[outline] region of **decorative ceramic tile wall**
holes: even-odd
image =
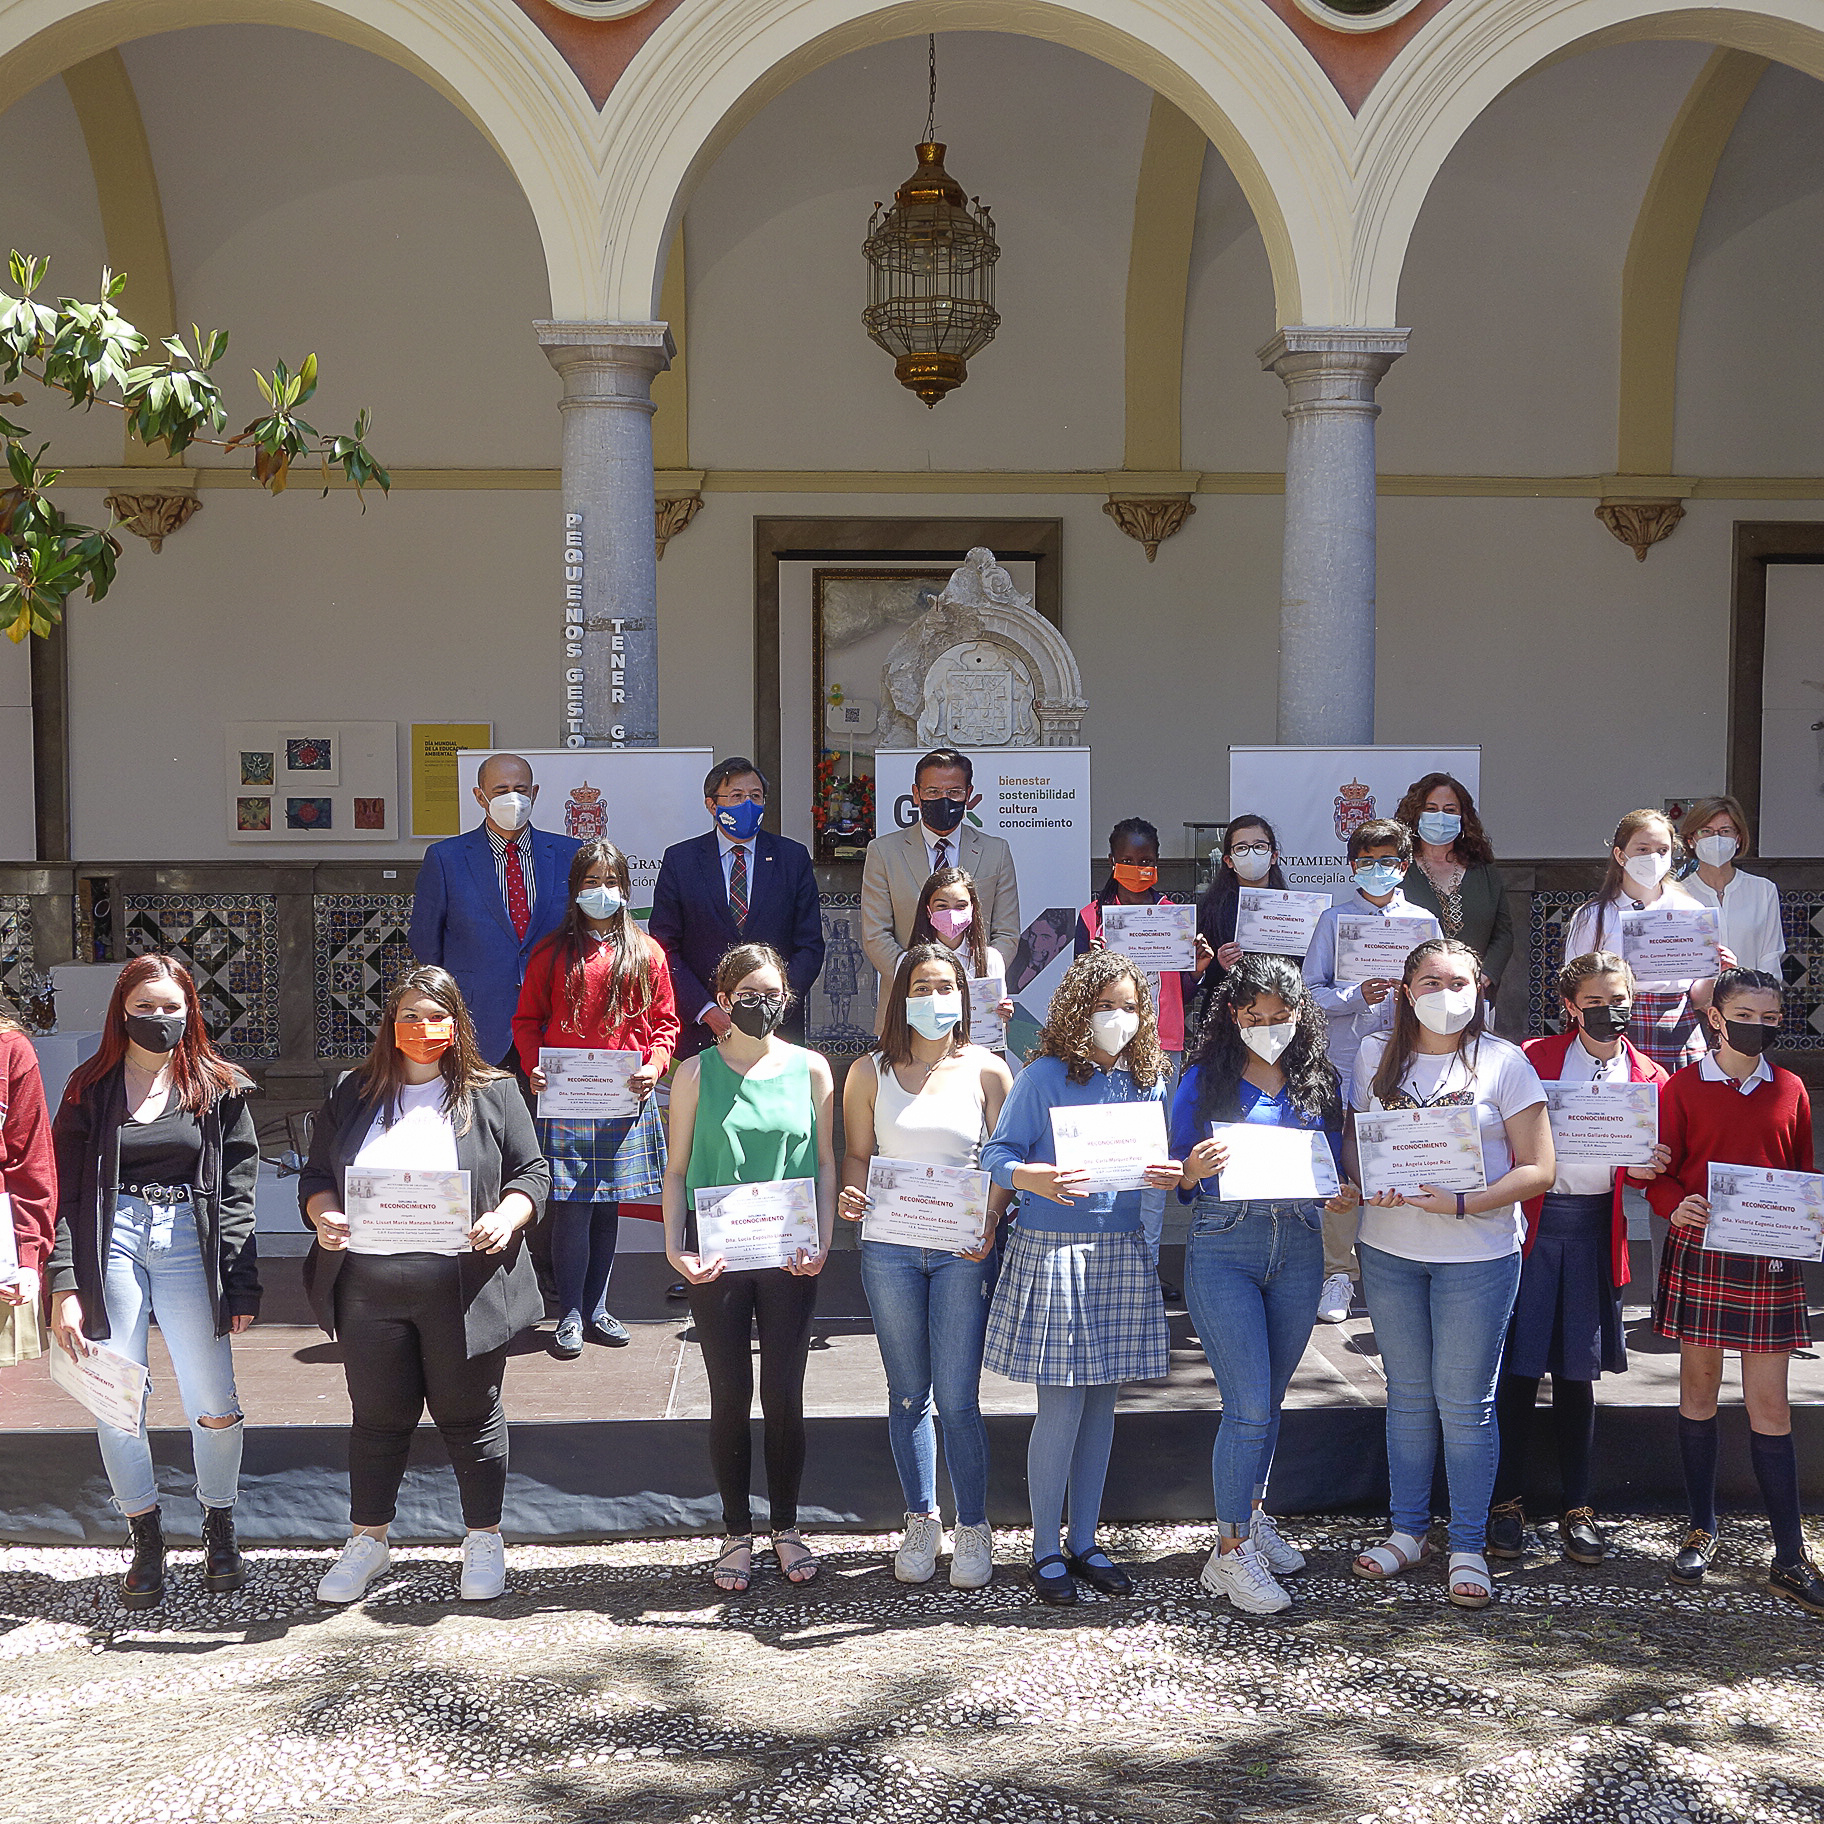
[[[877,996],[877,976],[860,943],[860,895],[826,893],[821,896],[822,924],[825,946],[824,967],[808,998],[808,1044],[832,1057],[858,1057],[871,1048]]]
[[[1785,982],[1785,1027],[1779,1048],[1803,1051],[1824,1051],[1824,893],[1785,893],[1781,895],[1782,917],[1787,954],[1782,965]]]
[[[161,950],[177,955],[192,972],[211,1036],[222,1053],[231,1058],[272,1058],[280,1054],[279,965],[276,897],[266,894],[125,895],[120,900],[127,954],[134,955]]]
[[[1564,937],[1573,913],[1590,898],[1587,891],[1536,891],[1531,897],[1527,954],[1528,984],[1527,1034],[1538,1035],[1562,1030],[1555,981],[1563,962]]]
[[[24,895],[0,895],[0,992],[31,1030],[38,1030],[33,1020],[34,1005],[44,985],[37,973],[35,962],[33,915],[31,899]]]
[[[313,961],[316,1056],[323,1058],[365,1057],[377,1033],[386,994],[399,974],[414,962],[407,939],[412,902],[411,895],[318,895],[314,899],[315,940]]]

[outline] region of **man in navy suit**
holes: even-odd
[[[569,864],[581,844],[573,838],[533,829],[529,820],[539,790],[527,760],[503,752],[482,762],[474,795],[486,814],[478,829],[434,843],[427,849],[417,879],[409,936],[410,947],[419,962],[444,966],[455,978],[469,1007],[482,1056],[518,1073],[510,1026],[531,951],[560,925],[569,904]]]
[[[782,955],[795,1002],[784,1031],[802,1041],[805,1003],[822,967],[824,951],[820,902],[810,856],[802,844],[760,828],[768,785],[751,760],[736,755],[714,766],[705,780],[705,801],[714,826],[709,832],[665,849],[656,885],[649,929],[668,954],[683,1032],[677,1056],[688,1057],[714,1044],[730,1026],[729,1018],[716,1004],[712,981],[721,958],[740,942],[768,943]]]

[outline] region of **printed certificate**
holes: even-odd
[[[1336,944],[1333,980],[1340,983],[1403,979],[1406,960],[1412,950],[1435,934],[1434,922],[1428,918],[1385,918],[1364,915],[1339,917],[1336,922]]]
[[[345,1213],[350,1229],[350,1243],[362,1252],[381,1254],[469,1251],[468,1231],[472,1226],[469,1174],[465,1171],[410,1170],[380,1171],[350,1166],[346,1172]]]
[[[1642,983],[1704,979],[1718,974],[1719,910],[1708,907],[1682,907],[1669,910],[1624,910],[1621,915],[1622,955]]]
[[[706,1263],[720,1257],[730,1271],[782,1268],[800,1251],[816,1255],[821,1249],[814,1179],[802,1178],[765,1183],[700,1188],[695,1192],[699,1259]]]
[[[1218,1178],[1218,1197],[1225,1201],[1264,1200],[1326,1200],[1337,1195],[1340,1186],[1331,1149],[1323,1134],[1313,1130],[1248,1123],[1213,1123],[1212,1136],[1228,1147],[1228,1163]]]
[[[1473,1104],[1356,1113],[1355,1126],[1364,1198],[1386,1191],[1419,1192],[1426,1185],[1448,1192],[1474,1192],[1487,1188],[1477,1112]]]
[[[1071,1107],[1055,1106],[1050,1111],[1056,1165],[1062,1170],[1085,1168],[1091,1177],[1087,1189],[1092,1193],[1114,1193],[1145,1188],[1145,1167],[1166,1163],[1170,1157],[1163,1107],[1159,1102],[1124,1102]]]
[[[1707,1196],[1711,1213],[1702,1238],[1705,1249],[1735,1254],[1803,1260],[1824,1260],[1824,1178],[1818,1174],[1714,1163],[1708,1166]]]
[[[73,1361],[60,1343],[50,1349],[50,1373],[52,1382],[84,1406],[99,1422],[134,1435],[139,1431],[148,1382],[147,1369],[125,1356],[98,1343],[89,1343],[81,1361]]]
[[[13,1227],[10,1195],[0,1193],[0,1285],[12,1284],[19,1276],[16,1234]]]
[[[1151,905],[1106,904],[1101,910],[1100,927],[1105,946],[1126,956],[1145,973],[1186,972],[1195,970],[1196,907],[1189,905],[1162,903]]]
[[[1329,894],[1296,892],[1244,886],[1238,892],[1235,940],[1244,952],[1303,957],[1308,950],[1321,915],[1332,903]]]
[[[871,1207],[863,1222],[863,1239],[958,1253],[975,1252],[986,1235],[989,1174],[970,1168],[940,1166],[876,1156],[870,1163],[867,1191]]]
[[[1004,973],[996,972],[980,978],[971,978],[969,984],[969,1007],[971,1042],[991,1049],[1000,1050],[1006,1047],[1007,1029],[998,1012],[999,1004],[1007,998]]]
[[[1604,1163],[1616,1166],[1648,1165],[1657,1139],[1657,1085],[1614,1081],[1543,1082],[1556,1158],[1559,1163]]]
[[[640,1099],[629,1086],[630,1075],[641,1068],[645,1060],[639,1051],[566,1048],[540,1048],[539,1065],[548,1086],[537,1098],[540,1117],[573,1120],[628,1119],[640,1113]]]

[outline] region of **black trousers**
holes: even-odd
[[[507,1472],[508,1432],[501,1394],[506,1346],[472,1357],[467,1354],[457,1260],[439,1255],[349,1255],[344,1260],[336,1285],[336,1316],[353,1416],[350,1443],[350,1514],[356,1526],[378,1526],[392,1522],[413,1434],[427,1405],[453,1461],[465,1523],[472,1529],[500,1523]]]
[[[704,1358],[710,1389],[710,1451],[727,1534],[740,1537],[753,1531],[750,1492],[752,1471],[751,1414],[753,1392],[752,1331],[758,1328],[764,1451],[770,1528],[776,1533],[794,1527],[805,1456],[803,1385],[819,1278],[768,1269],[726,1273],[709,1283],[688,1288],[695,1335]]]

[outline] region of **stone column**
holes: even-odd
[[[574,747],[656,745],[658,740],[658,645],[651,381],[669,365],[674,345],[664,323],[537,322],[541,346],[563,379],[562,519],[549,553],[562,558],[561,728],[563,745]]]
[[[1277,740],[1285,745],[1368,745],[1374,740],[1376,477],[1374,422],[1377,382],[1407,346],[1407,329],[1287,326],[1260,353],[1260,361],[1284,380],[1289,398]]]

